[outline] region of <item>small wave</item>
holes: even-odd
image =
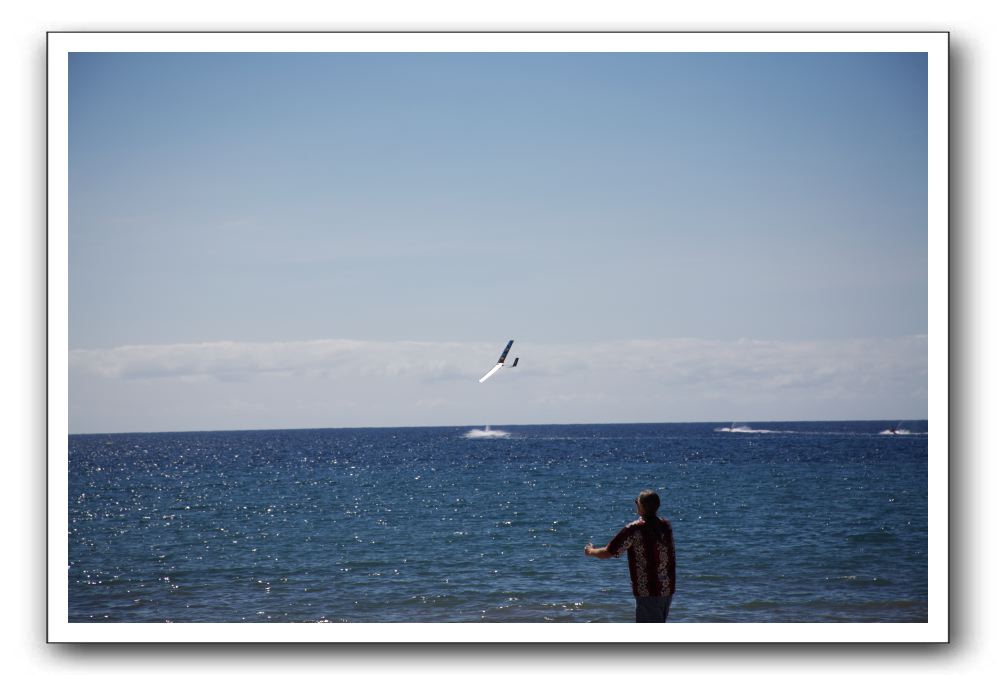
[[[897,436],[898,435],[911,435],[910,431],[906,429],[885,429],[887,430],[880,431],[879,435]]]
[[[885,530],[877,531],[855,534],[846,536],[847,541],[854,543],[892,543],[897,539],[897,535]]]
[[[893,585],[893,581],[880,577],[862,577],[855,575],[844,575],[846,576],[828,577],[827,581],[831,583],[842,583],[846,585],[855,587],[882,586]]]
[[[754,610],[767,609],[781,607],[784,603],[779,601],[763,600],[753,600],[739,605],[739,608],[750,610]]]

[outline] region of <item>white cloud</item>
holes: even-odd
[[[106,349],[78,349],[70,351],[70,368],[80,372],[112,379],[172,378],[196,376],[224,379],[242,378],[264,374],[327,375],[331,374],[402,377],[418,376],[445,377],[466,374],[454,367],[453,351],[463,354],[468,350],[465,345],[406,342],[365,342],[350,340],[317,340],[311,341],[262,343],[242,342],[220,342],[192,344],[125,346]]]
[[[476,380],[493,364],[503,344],[327,340],[263,343],[224,342],[195,344],[130,346],[70,351],[70,412],[73,431],[141,430],[331,426],[460,425],[482,422],[519,423],[800,419],[926,417],[927,339],[923,336],[878,339],[792,342],[784,341],[675,339],[618,341],[582,344],[538,344],[517,340],[511,356],[520,355],[520,367],[479,385]]]

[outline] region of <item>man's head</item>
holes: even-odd
[[[656,492],[652,490],[643,490],[636,499],[637,509],[640,516],[655,516],[660,505],[660,499]]]

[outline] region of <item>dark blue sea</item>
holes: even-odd
[[[634,516],[634,498],[642,489],[656,489],[662,497],[661,515],[671,520],[676,541],[677,587],[670,622],[922,622],[927,620],[927,422],[904,422],[896,434],[881,434],[896,422],[836,422],[504,426],[505,437],[475,437],[470,427],[347,429],[89,435],[69,436],[69,621],[80,622],[630,622],[634,607],[625,559],[596,560],[582,554],[586,542],[603,545]]]

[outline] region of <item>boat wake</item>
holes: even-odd
[[[484,429],[471,429],[464,434],[464,438],[472,439],[495,438],[505,438],[511,435],[509,432],[501,430],[491,430],[488,424]]]

